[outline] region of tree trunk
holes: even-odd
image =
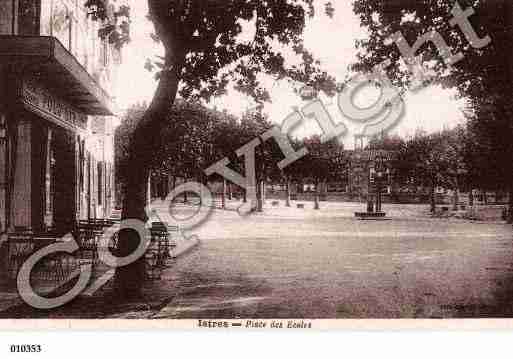
[[[500,200],[500,195],[499,191],[495,191],[494,194],[495,195],[493,204],[497,205],[500,204],[499,198]]]
[[[227,180],[223,179],[222,186],[222,195],[221,193],[222,209],[225,210],[226,210],[226,181]]]
[[[473,189],[471,188],[469,192],[469,206],[472,207],[474,206],[474,200]]]
[[[290,196],[291,198],[290,187],[290,181],[287,177],[286,179],[286,207],[291,207]]]
[[[512,29],[513,21],[513,3],[510,1],[504,1],[504,14],[506,14],[505,29],[508,29],[508,33],[510,40],[513,35]],[[510,169],[509,173],[510,175],[509,181],[510,185],[509,192],[509,200],[508,209],[507,222],[511,224],[513,223],[513,173]],[[509,72],[509,81],[510,89],[513,88],[513,68],[510,66],[508,66]],[[508,59],[510,63],[512,58],[511,52],[507,48]],[[510,141],[509,151],[510,155],[513,151],[513,148]],[[509,40],[508,45],[509,47]]]
[[[162,179],[162,187],[161,200],[164,201],[167,197],[169,193],[169,188],[168,184],[169,184],[168,178],[167,176],[163,176]]]
[[[147,188],[146,195],[145,204],[148,205],[151,203],[151,199],[152,193],[153,192],[151,187],[152,185],[151,177],[151,173],[150,173],[147,179]]]
[[[227,183],[228,193],[228,200],[231,201],[233,200],[233,197],[232,186],[230,182]]]
[[[157,89],[150,105],[130,136],[130,146],[128,150],[128,165],[132,168],[136,168],[127,179],[126,191],[123,201],[122,219],[138,219],[144,222],[148,220],[145,209],[147,190],[147,182],[150,171],[149,166],[152,161],[155,150],[161,146],[161,131],[166,124],[165,120],[175,100],[180,81],[181,72],[185,59],[185,54],[178,39],[172,39],[172,33],[166,28],[166,24],[158,22],[158,13],[163,2],[149,1],[149,8],[157,34],[162,38],[165,49],[165,66],[170,70],[162,72]],[[117,294],[120,298],[127,299],[141,296],[141,290],[147,277],[145,256],[131,264],[116,269],[115,286]],[[136,231],[131,229],[125,229],[119,232],[118,241],[118,256],[123,257],[133,253],[138,246],[141,239]]]
[[[488,205],[488,195],[486,189],[483,193],[484,204],[487,205]]]
[[[256,192],[257,198],[257,209],[256,207],[257,212],[263,212],[263,207],[264,185],[263,181],[259,181],[257,184],[257,194]]]
[[[320,209],[319,200],[319,181],[316,181],[315,186],[314,203],[314,210],[318,210]]]
[[[430,209],[431,213],[435,213],[436,211],[436,200],[435,189],[435,185],[433,184],[430,189]]]
[[[147,199],[149,171],[138,170],[133,172],[131,176],[127,179],[126,190],[123,202],[123,219],[139,219],[146,223],[147,217],[144,209]],[[120,298],[126,298],[139,297],[141,287],[144,283],[146,278],[146,273],[145,262],[144,257],[128,266],[117,268],[115,280],[115,288]],[[117,256],[122,257],[128,256],[135,251],[139,244],[140,239],[138,233],[132,230],[124,229],[119,234]]]
[[[453,199],[453,210],[456,211],[459,209],[459,188],[457,181],[454,186],[453,192],[454,190]]]
[[[508,211],[507,220],[509,224],[513,224],[513,184],[510,184],[509,195],[508,207]]]

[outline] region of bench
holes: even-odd
[[[386,217],[386,213],[384,212],[356,212],[355,215],[355,217],[362,219],[378,219]]]
[[[297,208],[300,209],[304,209],[305,207],[305,205],[303,204],[297,204]]]
[[[279,201],[273,201],[272,204],[272,206],[276,207],[279,206]]]

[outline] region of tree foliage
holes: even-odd
[[[142,200],[144,188],[143,183],[154,153],[164,146],[161,134],[178,92],[183,100],[207,100],[214,96],[225,95],[230,84],[259,103],[271,100],[262,80],[261,74],[271,76],[278,80],[288,80],[298,84],[307,84],[316,89],[332,95],[336,89],[334,78],[321,69],[320,63],[304,45],[303,34],[308,19],[314,16],[316,11],[323,11],[329,16],[333,16],[334,6],[328,2],[315,6],[313,0],[148,0],[149,18],[154,24],[155,32],[152,37],[164,46],[164,54],[158,61],[159,71],[158,76],[159,84],[154,97],[144,115],[137,124],[130,138],[130,161],[141,168],[140,174],[131,178],[133,199],[124,205],[124,214],[137,217],[144,216]],[[108,8],[102,0],[91,0],[86,3],[94,19],[109,23]],[[248,39],[242,28],[245,23],[253,24],[255,31]],[[296,64],[287,63],[285,53],[293,53],[299,58]],[[115,23],[112,31],[122,27]]]
[[[164,1],[150,1],[150,18],[157,26],[153,38],[167,47],[175,48],[180,54],[181,79],[183,84],[180,89],[180,95],[185,99],[208,99],[212,97],[226,94],[228,85],[233,84],[235,88],[260,103],[270,100],[268,91],[263,84],[261,74],[269,75],[278,80],[287,79],[300,83],[307,84],[332,95],[335,90],[335,79],[320,69],[320,62],[305,48],[302,35],[308,17],[313,17],[315,13],[314,0],[282,0],[264,1],[252,0],[244,1],[236,0]],[[292,51],[302,60],[297,65],[287,64],[285,56],[286,51]],[[252,23],[255,28],[254,35],[247,39],[243,31],[243,23]],[[176,64],[167,62],[164,56],[157,64],[163,71]],[[335,9],[328,3],[325,8],[326,14],[332,14]]]
[[[513,43],[511,35],[511,3],[506,0],[457,0],[462,9],[473,7],[476,13],[469,19],[480,38],[490,35],[493,43],[481,49],[473,48],[459,28],[450,26],[450,21],[453,17],[451,12],[457,1],[421,0],[417,1],[405,0],[357,0],[354,4],[354,11],[359,16],[361,23],[368,31],[370,37],[356,42],[358,50],[358,62],[352,67],[358,71],[370,71],[372,67],[386,60],[391,60],[392,64],[387,70],[397,82],[404,86],[409,86],[413,73],[405,66],[398,48],[390,39],[399,30],[411,46],[419,37],[433,30],[442,35],[454,54],[463,53],[464,59],[450,68],[443,62],[435,46],[429,42],[420,48],[417,54],[422,56],[424,66],[434,73],[433,81],[445,86],[456,87],[462,96],[472,99],[481,97],[492,86],[497,94],[500,88],[511,88],[510,79],[509,52]]]
[[[345,166],[344,162],[340,160],[339,156],[343,154],[344,147],[335,140],[323,143],[319,135],[316,135],[300,140],[297,146],[308,150],[308,154],[292,165],[289,171],[294,179],[301,182],[310,181],[316,184],[339,179],[336,176],[342,172],[340,167]]]
[[[452,27],[450,22],[453,17],[451,13],[457,1],[420,0],[355,0],[354,11],[359,16],[361,24],[368,30],[369,37],[357,42],[358,52],[358,61],[352,68],[356,71],[371,71],[372,67],[389,59],[393,63],[386,70],[395,83],[405,88],[411,84],[412,73],[401,58],[398,48],[389,40],[394,33],[400,31],[411,46],[424,34],[434,30],[441,35],[450,47],[453,54],[462,53],[465,57],[450,68],[443,62],[434,45],[430,42],[420,48],[417,55],[421,55],[422,63],[433,75],[431,82],[457,89],[460,96],[468,102],[467,115],[470,121],[468,131],[464,132],[467,137],[466,148],[463,153],[467,166],[465,182],[470,186],[472,182],[480,186],[509,188],[511,198],[513,199],[513,173],[511,159],[513,155],[513,109],[511,98],[513,91],[513,74],[511,66],[513,39],[513,2],[506,0],[457,0],[462,9],[474,8],[475,13],[469,19],[479,38],[490,36],[491,44],[479,49],[472,45],[458,26]]]
[[[98,35],[101,39],[105,39],[116,48],[119,50],[125,45],[130,42],[130,6],[123,4],[116,7],[115,2],[111,2],[104,0],[86,0],[84,5],[88,10],[88,16],[92,19],[101,23]]]

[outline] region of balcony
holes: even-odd
[[[0,35],[0,64],[13,64],[22,68],[24,73],[29,72],[33,74],[50,89],[79,111],[87,115],[110,116],[116,115],[117,110],[110,96],[67,49],[55,37],[37,36],[22,36]]]

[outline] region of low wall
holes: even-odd
[[[419,204],[430,203],[429,195],[412,195],[404,194],[396,195],[382,194],[382,202],[390,204],[394,203],[401,204]],[[320,196],[321,201],[336,202],[350,202],[363,203],[367,201],[366,196],[348,193],[327,193]],[[292,194],[292,197],[295,197],[297,201],[314,201],[315,193],[311,192],[302,193]],[[268,191],[266,195],[266,199],[273,199],[286,200],[286,191],[278,191],[270,192]],[[445,203],[443,196],[437,196],[437,204],[444,204]]]
[[[382,202],[386,204],[430,204],[430,194],[419,194],[397,193],[395,194],[382,194]],[[367,201],[366,196],[357,194],[329,192],[321,195],[321,201],[336,202],[357,202],[362,203]],[[452,206],[453,202],[453,196],[445,194],[435,194],[435,200],[437,205],[443,205]],[[286,191],[268,191],[266,194],[266,198],[271,199],[276,199],[285,200],[286,196]],[[315,194],[311,192],[292,194],[296,196],[298,201],[314,201]],[[503,198],[497,202],[490,198],[488,204],[493,205],[507,205],[508,201],[508,198]],[[459,199],[459,205],[468,205],[468,194],[460,194]],[[474,200],[475,205],[485,205],[482,201]]]

